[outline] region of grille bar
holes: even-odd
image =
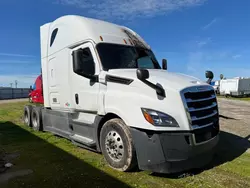
[[[189,108],[189,112],[191,112],[205,110],[213,108],[217,106],[217,103],[215,102],[213,102],[212,105],[205,107],[201,108],[197,108],[191,107]]]
[[[217,98],[215,97],[217,96],[213,95],[211,97],[199,99],[192,99],[188,98],[187,97],[186,102],[198,102],[205,101],[213,99]]]
[[[200,125],[193,125],[193,128],[198,129],[200,129],[206,127],[212,126],[214,123],[212,121],[211,123],[204,125],[198,126]]]
[[[214,116],[218,113],[217,110],[213,110],[215,111],[213,113],[206,116],[200,117],[193,116],[191,117],[192,121],[195,121],[209,118]]]

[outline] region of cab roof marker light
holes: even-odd
[[[101,36],[100,35],[100,40],[103,41],[103,37]]]
[[[124,39],[123,39],[125,44],[127,44],[127,41]]]

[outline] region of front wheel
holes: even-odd
[[[134,169],[137,165],[136,154],[135,149],[132,142],[132,137],[128,127],[125,124],[121,119],[115,118],[117,119],[112,119],[106,122],[104,125],[101,130],[100,139],[100,143],[102,152],[108,164],[113,168],[120,171],[129,171]]]

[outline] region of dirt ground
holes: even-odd
[[[250,106],[250,102],[218,98],[219,105],[221,130],[219,143],[213,160],[206,167],[178,175],[161,175],[143,171],[128,173],[123,173],[112,169],[107,165],[102,155],[79,148],[74,145],[68,140],[43,132],[36,132],[29,128],[23,125],[21,118],[23,113],[23,106],[27,103],[28,99],[20,99],[27,102],[15,102],[20,100],[2,101],[6,104],[0,104],[0,151],[2,145],[5,152],[3,154],[4,163],[9,162],[14,165],[9,169],[3,169],[5,173],[0,173],[0,188],[29,187],[43,188],[46,187],[136,187],[146,188],[165,187],[218,187],[233,188],[237,187],[241,188],[250,187]]]
[[[250,124],[250,102],[245,101],[233,100],[226,99],[222,98],[219,98],[218,101],[219,105],[220,121],[220,125],[222,130],[239,136],[243,138],[238,140],[238,141],[247,148],[247,152],[250,153]]]
[[[22,98],[24,99],[14,99],[4,100],[0,100],[0,104],[8,103],[12,103],[21,102],[28,101],[28,99],[26,98]]]
[[[228,132],[233,133],[242,137],[246,138],[250,141],[250,102],[237,100],[233,100],[221,98],[218,98],[219,108],[219,112],[221,117],[220,120],[221,129]],[[11,103],[27,101],[28,99],[24,98],[26,99],[16,99],[4,100],[0,100],[0,104],[7,103]]]

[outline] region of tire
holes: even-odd
[[[134,169],[137,165],[137,162],[135,149],[132,142],[132,137],[128,127],[125,124],[121,119],[116,118],[108,121],[104,124],[101,130],[100,137],[100,141],[101,149],[105,159],[109,165],[110,166],[115,169],[121,171],[130,171]]]
[[[27,126],[32,127],[32,122],[31,120],[32,108],[33,110],[32,106],[28,105],[24,107],[24,122]]]
[[[43,131],[42,121],[41,108],[39,107],[34,107],[32,111],[31,119],[32,123],[32,128],[37,131]]]

